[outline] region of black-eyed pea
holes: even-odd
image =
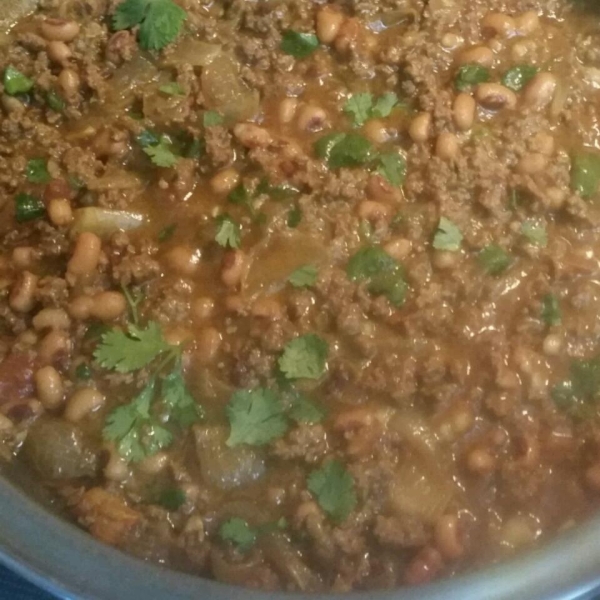
[[[237,314],[243,314],[246,309],[246,303],[244,299],[241,295],[236,294],[232,294],[225,297],[223,304],[226,311]]]
[[[492,66],[494,62],[494,54],[491,49],[486,46],[476,46],[463,50],[459,57],[459,64],[463,65],[468,64],[476,64],[488,68]]]
[[[475,98],[482,107],[489,110],[497,111],[503,109],[515,109],[517,102],[517,98],[515,93],[507,87],[497,83],[482,83],[477,86],[475,94]]]
[[[441,44],[444,49],[449,50],[454,50],[460,46],[465,40],[458,34],[449,32],[443,35],[441,39]]]
[[[34,375],[34,380],[36,387],[37,396],[45,409],[50,410],[55,410],[63,404],[64,394],[64,388],[62,378],[56,369],[52,366],[48,365],[37,370]]]
[[[214,311],[215,304],[213,299],[209,297],[199,297],[192,302],[191,309],[193,317],[197,320],[205,320],[211,317]]]
[[[67,402],[64,413],[64,417],[69,421],[76,423],[82,420],[102,407],[105,403],[105,398],[103,394],[95,388],[89,387],[85,387],[76,390]]]
[[[35,249],[30,246],[18,246],[13,249],[12,256],[12,262],[17,269],[24,270],[31,268],[36,260],[37,254]]]
[[[109,458],[103,470],[104,477],[108,480],[119,483],[123,482],[129,477],[130,471],[127,461],[119,454],[113,444],[110,444],[107,448]]]
[[[68,45],[65,42],[57,40],[59,41],[52,41],[48,42],[46,49],[49,59],[53,62],[57,64],[62,65],[68,61],[71,57],[72,53]]]
[[[444,557],[449,560],[457,560],[464,552],[464,546],[460,535],[458,519],[456,515],[442,515],[436,522],[434,528],[434,538],[436,546]]]
[[[366,137],[372,142],[376,144],[383,144],[389,141],[392,137],[389,130],[381,120],[377,119],[373,119],[368,121],[363,127],[363,131]]]
[[[54,41],[69,42],[75,39],[78,35],[80,31],[80,25],[75,21],[54,18],[48,18],[42,22],[40,29],[42,36],[49,41]]]
[[[501,37],[512,37],[516,32],[517,27],[514,19],[508,15],[498,12],[490,12],[481,20],[481,26],[482,34],[487,37],[492,37],[496,36]]]
[[[435,151],[436,155],[443,160],[449,161],[453,161],[457,158],[460,149],[457,136],[450,132],[441,132],[436,141]]]
[[[409,135],[412,140],[417,143],[422,143],[428,140],[430,136],[432,120],[431,114],[427,112],[421,112],[413,118],[409,126]]]
[[[538,15],[536,11],[531,10],[523,13],[515,18],[516,32],[520,35],[529,35],[534,32],[538,29],[540,24],[540,20]]]
[[[76,320],[87,320],[91,315],[94,302],[92,297],[85,295],[77,297],[70,301],[68,308],[69,315]]]
[[[23,271],[13,285],[9,297],[9,305],[12,310],[22,313],[27,313],[35,306],[35,294],[37,286],[38,277],[29,271]]]
[[[380,202],[397,202],[401,201],[403,197],[400,189],[394,186],[385,178],[379,174],[375,173],[370,176],[367,182],[366,191],[367,197],[372,200]]]
[[[357,211],[359,217],[368,221],[374,221],[386,219],[391,215],[391,208],[380,202],[369,200],[364,200],[358,204]]]
[[[66,98],[71,98],[77,95],[80,90],[81,81],[78,73],[73,68],[65,68],[58,74],[58,83],[61,88],[63,93]]]
[[[252,315],[263,318],[275,321],[280,319],[283,315],[283,306],[281,302],[278,298],[271,296],[262,296],[255,301],[252,306],[250,311]]]
[[[271,134],[265,129],[252,123],[238,123],[233,130],[235,137],[239,140],[241,144],[248,148],[266,147],[270,145],[273,140]]]
[[[298,105],[298,100],[295,98],[284,98],[280,103],[278,109],[278,118],[280,123],[285,124],[290,123],[294,119]]]
[[[50,200],[48,204],[47,210],[50,221],[56,226],[60,227],[69,225],[73,219],[73,214],[70,202],[67,198],[55,198]]]
[[[451,251],[441,250],[435,250],[433,255],[432,262],[434,266],[438,269],[443,270],[448,270],[452,269],[457,266],[460,261],[461,257],[460,253]]]
[[[345,18],[344,14],[339,10],[331,6],[326,6],[317,11],[316,17],[316,31],[319,41],[324,44],[330,44],[335,40],[339,33]]]
[[[102,321],[111,321],[118,318],[126,311],[127,303],[125,296],[121,292],[113,291],[105,291],[97,294],[92,297],[90,316],[94,317]]]
[[[483,448],[474,448],[467,454],[467,468],[473,473],[480,475],[484,475],[490,473],[496,469],[496,459],[489,451]]]
[[[229,193],[238,185],[240,178],[240,174],[235,168],[230,167],[220,171],[210,179],[210,187],[213,192],[220,195],[225,195]]]
[[[16,97],[4,93],[0,97],[0,103],[5,112],[9,114],[13,113],[15,114],[24,112],[26,108],[25,104]]]
[[[193,275],[198,269],[200,262],[200,256],[198,251],[187,246],[179,245],[171,249],[166,256],[168,264],[180,275],[189,276]]]
[[[194,356],[197,364],[204,366],[211,364],[217,356],[222,343],[222,337],[219,331],[213,327],[207,327],[198,333],[196,340],[196,350]]]
[[[522,61],[529,54],[530,50],[530,44],[528,44],[526,40],[518,41],[513,44],[510,49],[510,53],[512,61]]]
[[[409,239],[403,238],[395,238],[384,244],[383,248],[386,253],[393,258],[399,261],[406,259],[410,255],[412,248],[412,243]]]
[[[555,75],[547,72],[542,72],[535,75],[527,85],[523,93],[523,99],[525,104],[529,107],[539,110],[548,106],[552,101],[556,92],[558,81]]]
[[[143,473],[147,475],[157,475],[165,470],[169,464],[169,455],[165,452],[159,452],[145,458],[137,464],[137,468]]]
[[[40,331],[46,329],[68,329],[70,325],[70,318],[66,311],[60,308],[44,308],[37,313],[32,319],[32,323],[35,330]]]
[[[68,272],[74,275],[88,275],[95,271],[99,263],[101,247],[102,243],[100,238],[95,234],[91,232],[81,232],[77,238],[71,259],[69,260],[67,268]]]
[[[546,336],[543,341],[543,351],[545,355],[550,356],[557,356],[561,353],[563,346],[563,340],[561,336],[555,333],[551,333]]]
[[[243,251],[237,249],[233,249],[226,252],[223,257],[221,268],[221,281],[228,287],[234,288],[240,284],[246,268],[246,257]]]
[[[43,364],[50,364],[55,361],[58,357],[67,356],[71,353],[72,347],[71,341],[67,333],[63,330],[52,330],[42,338],[38,345],[38,357]]]
[[[470,94],[464,93],[459,93],[456,97],[453,104],[453,120],[456,127],[459,131],[466,131],[471,129],[474,123],[476,111],[476,102]]]
[[[327,124],[327,112],[321,107],[310,104],[302,107],[299,112],[297,123],[300,130],[310,132],[318,132],[324,129]]]

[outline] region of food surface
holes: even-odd
[[[267,590],[348,591],[418,584],[505,558],[572,526],[592,513],[600,495],[600,209],[600,9],[586,0],[45,0],[2,3],[0,14],[0,454],[36,474],[75,521],[98,539],[144,559],[229,583]]]

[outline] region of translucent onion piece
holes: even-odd
[[[0,44],[3,41],[7,42],[8,38],[5,39],[2,34],[6,34],[19,20],[35,10],[39,4],[39,0],[2,0],[0,3]]]
[[[142,55],[138,54],[132,60],[125,63],[115,71],[111,79],[107,80],[107,90],[105,100],[105,104],[117,110],[122,109],[130,105],[138,93],[142,91],[148,85],[158,80],[159,72],[156,66],[149,60]]]
[[[113,171],[108,171],[100,178],[89,181],[87,184],[88,189],[95,191],[126,190],[142,189],[142,182],[139,176],[129,171],[123,170],[115,170]]]
[[[209,65],[204,68],[201,79],[203,91],[207,106],[212,109],[217,110],[227,118],[238,121],[252,119],[257,113],[259,109],[259,95],[256,90],[252,90],[244,83],[239,73],[239,64],[232,56],[220,54]]]
[[[165,59],[165,64],[169,66],[186,65],[190,65],[194,67],[205,67],[211,63],[221,52],[221,46],[213,44],[187,37],[182,39],[173,50]]]
[[[119,231],[127,231],[135,229],[141,226],[144,222],[144,218],[141,214],[125,211],[107,209],[95,207],[86,207],[74,211],[74,220],[71,229],[71,234],[76,235],[82,232],[91,232],[101,237],[107,237]]]

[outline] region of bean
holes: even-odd
[[[60,355],[67,356],[70,354],[72,346],[68,335],[62,330],[52,330],[39,342],[38,349],[38,356],[43,364],[47,364],[51,363]]]
[[[7,431],[11,429],[14,425],[12,421],[6,416],[0,413],[0,431]]]
[[[279,121],[283,124],[290,123],[293,119],[297,110],[298,102],[297,98],[284,98],[279,105],[278,114]]]
[[[460,35],[453,33],[447,33],[442,36],[441,41],[442,47],[448,50],[452,50],[455,49],[463,43],[464,39]]]
[[[430,546],[425,546],[411,560],[406,567],[404,578],[406,582],[411,585],[416,585],[428,582],[435,577],[438,572],[444,567],[443,558],[438,550]]]
[[[192,313],[194,317],[199,320],[205,320],[209,318],[212,314],[214,310],[214,302],[211,298],[207,297],[201,297],[194,300],[191,307]]]
[[[461,556],[465,550],[460,537],[458,518],[454,515],[443,515],[436,521],[434,529],[434,538],[436,545],[444,557],[449,560],[455,560]]]
[[[58,308],[44,308],[37,313],[32,319],[32,323],[35,330],[52,329],[68,329],[70,325],[70,320],[68,315],[65,310]]]
[[[408,257],[412,249],[412,245],[411,241],[405,238],[397,238],[391,240],[384,245],[383,248],[386,253],[393,258],[399,261],[401,261]]]
[[[109,449],[109,458],[104,468],[103,473],[107,480],[117,482],[122,482],[129,477],[129,466],[126,460],[120,456],[112,444]]]
[[[334,41],[335,50],[341,53],[345,53],[349,51],[351,47],[356,43],[362,31],[362,26],[359,18],[347,18],[343,19]]]
[[[180,326],[175,326],[167,328],[163,332],[164,338],[166,342],[170,345],[175,346],[179,346],[189,341],[193,338],[193,334],[187,328]]]
[[[331,44],[335,39],[339,33],[345,17],[340,11],[330,6],[326,6],[318,11],[316,17],[316,31],[319,41],[324,44]]]
[[[111,321],[121,316],[125,311],[127,307],[127,301],[122,293],[115,291],[105,291],[97,294],[92,298],[92,302],[90,308],[90,316],[94,317],[102,321]]]
[[[460,253],[456,252],[440,250],[435,250],[432,261],[434,266],[438,269],[442,270],[451,269],[455,267],[459,262],[461,257]]]
[[[101,247],[102,243],[100,238],[93,233],[89,232],[80,233],[76,241],[72,256],[68,263],[68,272],[74,275],[85,275],[90,274],[95,271],[99,263]]]
[[[369,200],[364,200],[358,204],[357,211],[360,218],[371,221],[375,221],[386,218],[390,215],[390,208],[380,202]]]
[[[389,141],[392,137],[389,131],[381,120],[377,119],[371,119],[364,126],[363,131],[366,137],[372,142],[376,144],[383,144]]]
[[[528,43],[520,41],[513,44],[510,49],[511,59],[516,62],[516,61],[520,61],[524,59],[528,54],[530,49],[530,45]]]
[[[435,150],[437,156],[444,160],[451,161],[455,160],[459,152],[458,138],[453,133],[447,132],[442,132],[437,138]]]
[[[72,55],[70,48],[62,41],[50,41],[47,45],[46,49],[49,59],[53,62],[61,65],[67,62]]]
[[[89,296],[83,295],[73,299],[68,306],[68,311],[71,317],[77,320],[86,320],[91,316],[94,300]]]
[[[283,307],[281,302],[276,297],[264,297],[264,296],[257,299],[252,306],[251,310],[251,314],[255,316],[264,318],[275,321],[280,319],[283,315]]]
[[[481,26],[483,35],[489,37],[497,36],[504,37],[509,37],[515,34],[516,30],[516,25],[515,20],[511,17],[502,13],[495,12],[493,13],[489,13],[482,19]]]
[[[35,304],[35,292],[37,287],[38,277],[30,272],[24,271],[13,285],[9,297],[9,305],[14,311],[24,313],[29,312]]]
[[[544,132],[540,132],[534,136],[531,141],[531,148],[535,151],[547,156],[551,156],[554,152],[555,148],[555,142],[554,138],[551,134]]]
[[[240,173],[235,169],[230,167],[220,171],[210,179],[210,184],[211,190],[215,193],[221,195],[225,195],[232,191],[237,185],[240,179]]]
[[[53,410],[59,407],[63,403],[64,388],[61,376],[55,368],[51,366],[46,366],[39,369],[35,372],[34,379],[36,387],[37,396],[44,407],[49,410]]]
[[[29,246],[18,246],[13,249],[12,256],[12,261],[15,266],[16,267],[21,270],[25,270],[29,268],[35,263],[36,253],[34,248]]]
[[[521,14],[515,20],[517,32],[521,35],[528,35],[532,33],[538,29],[540,24],[539,16],[536,12],[532,10]]]
[[[326,125],[327,121],[327,113],[320,107],[309,104],[301,108],[298,118],[297,125],[302,131],[313,132],[321,131]]]
[[[198,270],[200,259],[199,253],[195,250],[187,246],[176,246],[169,251],[166,258],[171,267],[179,274],[189,276],[193,275]]]
[[[492,66],[494,62],[494,55],[491,49],[485,46],[474,46],[463,51],[459,57],[459,64],[463,65],[468,64],[477,64],[488,68]]]
[[[562,349],[563,343],[562,339],[559,335],[555,334],[548,334],[543,341],[543,351],[545,355],[552,356],[559,356]]]
[[[64,198],[58,198],[50,200],[47,210],[50,221],[55,225],[59,227],[66,226],[72,222],[73,216],[71,205],[68,199]]]
[[[244,272],[246,264],[245,255],[241,250],[230,250],[224,254],[221,269],[221,281],[228,287],[236,287],[241,282]]]
[[[402,192],[391,184],[387,179],[378,174],[372,174],[369,178],[367,183],[366,190],[367,197],[372,200],[387,202],[397,202],[402,200]]]
[[[415,116],[409,125],[409,135],[414,142],[419,143],[425,142],[429,138],[432,120],[431,114],[427,112],[422,112]]]
[[[496,465],[496,459],[486,450],[481,448],[477,448],[470,451],[467,457],[467,466],[470,471],[479,474],[487,474],[494,470]]]
[[[78,23],[74,21],[51,18],[47,18],[41,25],[41,33],[44,38],[49,41],[54,41],[69,42],[75,39],[78,35],[80,31],[80,27]]]
[[[272,143],[272,136],[267,130],[252,123],[240,123],[235,125],[233,131],[235,136],[244,146],[249,148],[266,147]]]
[[[213,327],[207,327],[199,332],[197,339],[197,348],[194,356],[198,364],[205,366],[213,362],[217,355],[222,343],[222,337],[219,331]]]
[[[155,454],[147,457],[137,464],[140,471],[147,475],[156,475],[162,472],[169,465],[169,455],[164,452],[159,452]]]
[[[77,72],[70,68],[64,68],[58,76],[58,82],[66,98],[70,98],[74,96],[79,92],[80,86],[80,78]]]
[[[494,83],[482,83],[476,87],[475,97],[478,103],[483,107],[490,110],[499,110],[505,108],[512,109],[516,108],[517,98],[513,91],[500,84]]]
[[[472,96],[466,93],[459,93],[454,101],[453,108],[453,120],[458,130],[463,131],[469,130],[473,125],[475,119],[476,107],[476,103]]]
[[[78,389],[68,400],[65,410],[64,417],[69,421],[74,422],[78,422],[97,410],[103,406],[105,402],[105,396],[94,388],[88,387]]]
[[[241,314],[245,313],[246,305],[244,298],[237,294],[233,295],[229,295],[225,297],[223,304],[226,310],[226,311],[234,313]]]
[[[544,108],[550,104],[554,97],[558,83],[556,77],[552,74],[547,72],[543,72],[535,75],[525,88],[523,97],[526,105],[536,109],[540,109]]]
[[[6,113],[19,113],[25,111],[25,105],[17,98],[3,93],[0,97],[0,102],[3,108]]]
[[[517,166],[517,169],[520,173],[529,175],[542,172],[547,167],[547,157],[539,153],[527,153],[521,157]]]

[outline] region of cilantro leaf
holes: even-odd
[[[548,239],[545,226],[541,223],[533,219],[528,219],[521,224],[521,234],[533,245],[540,247],[546,247]]]
[[[373,246],[366,246],[352,256],[348,263],[346,271],[349,279],[353,281],[366,281],[370,292],[377,295],[385,295],[394,306],[401,306],[404,302],[409,288],[404,278],[404,272],[401,265],[381,248]]]
[[[257,532],[249,526],[248,522],[243,519],[237,517],[233,517],[222,523],[219,529],[219,535],[223,541],[230,542],[242,553],[244,553],[251,549],[255,543],[257,538]]]
[[[299,268],[292,272],[288,279],[292,286],[297,288],[313,286],[316,281],[318,272],[316,267],[312,265],[306,265]]]
[[[521,91],[530,80],[536,75],[539,70],[538,68],[532,65],[522,64],[524,65],[518,65],[508,70],[502,77],[502,84],[506,87],[515,91]]]
[[[174,96],[181,96],[185,95],[185,90],[181,86],[181,85],[176,82],[170,82],[159,87],[159,91],[167,95]]]
[[[406,174],[406,161],[401,155],[395,152],[387,152],[379,155],[378,159],[379,165],[377,172],[392,185],[395,187],[400,187],[404,182]]]
[[[307,334],[298,337],[292,340],[286,345],[282,354],[278,361],[279,368],[287,379],[318,379],[324,374],[326,370],[329,347],[326,341],[314,334]]]
[[[551,391],[552,398],[559,407],[575,417],[582,418],[593,413],[593,405],[600,400],[600,355],[587,360],[581,359],[574,359],[570,366],[570,378],[558,383]]]
[[[290,210],[287,217],[287,223],[288,227],[293,228],[297,228],[300,223],[302,219],[302,209],[298,206],[296,206]]]
[[[312,424],[321,422],[325,415],[325,411],[303,395],[298,395],[293,402],[289,412],[289,417],[298,423],[303,423]]]
[[[217,232],[215,236],[215,240],[221,247],[239,248],[240,244],[240,225],[227,215],[222,215],[216,218],[217,226]]]
[[[118,30],[127,29],[139,25],[139,38],[140,46],[146,50],[159,50],[163,48],[176,38],[186,17],[186,12],[171,0],[125,0],[117,8],[113,18],[113,29]]]
[[[171,141],[165,136],[161,136],[158,144],[154,145],[148,145],[142,149],[150,158],[153,163],[157,166],[165,168],[169,168],[175,166],[178,161],[178,157],[173,153]]]
[[[203,118],[203,123],[204,127],[209,127],[222,125],[224,123],[224,119],[222,115],[216,111],[209,110],[204,113]]]
[[[170,420],[174,420],[179,425],[184,428],[188,427],[199,420],[204,416],[204,412],[201,406],[197,403],[187,388],[182,369],[181,361],[179,359],[172,371],[162,379],[161,390],[162,401]]]
[[[469,63],[461,66],[456,75],[454,83],[457,90],[462,91],[468,90],[472,86],[489,81],[490,77],[490,72],[487,68],[475,63]]]
[[[459,251],[463,237],[458,227],[451,221],[445,217],[441,217],[433,241],[433,247],[438,250],[449,251]]]
[[[168,241],[174,234],[177,228],[177,223],[173,223],[166,226],[158,233],[158,241],[162,243]]]
[[[558,299],[556,295],[549,293],[542,298],[542,303],[541,318],[549,326],[559,325],[562,320],[562,313]]]
[[[579,193],[582,198],[588,199],[594,196],[598,193],[600,185],[600,154],[593,152],[587,151],[574,154],[571,159],[571,188],[575,191]]]
[[[33,88],[34,84],[33,80],[24,75],[24,74],[10,65],[5,68],[3,79],[3,83],[4,91],[9,95],[13,96],[29,92]]]
[[[362,126],[366,121],[370,118],[373,106],[373,95],[370,93],[359,93],[351,96],[346,102],[343,108],[344,112],[351,116],[353,120],[353,124],[358,127]]]
[[[30,159],[27,163],[25,172],[27,180],[32,183],[41,184],[45,184],[52,180],[47,168],[47,161],[41,157],[36,159]]]
[[[160,495],[157,503],[164,507],[170,511],[177,511],[186,501],[186,492],[180,488],[167,488]]]
[[[251,195],[243,183],[239,183],[227,196],[228,201],[234,204],[246,207],[250,213],[254,217],[255,211]]]
[[[503,249],[499,246],[495,244],[490,244],[482,249],[479,253],[477,258],[479,263],[489,275],[496,275],[500,274],[510,266],[512,262],[510,255]]]
[[[231,426],[230,436],[226,442],[228,446],[236,446],[242,444],[247,444],[259,446],[267,444],[274,439],[282,436],[288,428],[288,423],[283,411],[283,406],[273,391],[265,388],[259,388],[252,390],[240,390],[233,394],[226,408],[226,412]]]
[[[161,138],[156,133],[150,130],[144,130],[136,137],[137,141],[143,149],[149,146],[159,145]]]
[[[373,158],[373,149],[371,143],[364,137],[358,134],[353,133],[345,134],[337,134],[333,133],[323,137],[315,143],[315,151],[318,156],[327,160],[328,164],[331,168],[352,167],[359,166],[367,162]]]
[[[162,353],[171,349],[170,345],[166,342],[158,323],[151,321],[144,330],[135,325],[129,324],[127,333],[117,328],[113,328],[101,336],[101,341],[94,351],[94,356],[98,364],[107,369],[113,369],[120,373],[127,373],[145,367]]]
[[[62,113],[66,107],[66,102],[55,90],[51,90],[47,92],[45,99],[48,107],[52,110],[58,113]]]
[[[393,92],[387,92],[378,98],[374,104],[371,113],[371,117],[376,118],[384,118],[390,115],[393,109],[399,104],[397,95]]]
[[[345,520],[356,506],[357,500],[353,477],[338,460],[329,460],[319,469],[312,472],[309,476],[307,482],[308,489],[313,495],[322,509],[337,522]]]
[[[281,51],[296,58],[306,58],[316,50],[319,46],[318,38],[313,34],[302,33],[291,30],[287,30],[283,34],[280,47]]]

